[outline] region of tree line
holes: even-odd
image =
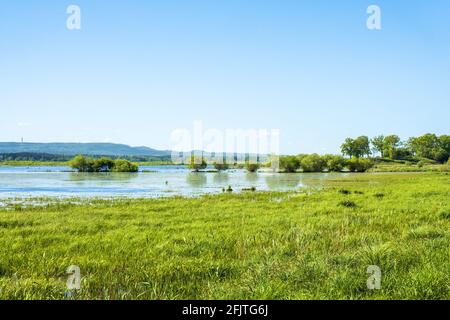
[[[355,139],[347,138],[341,146],[341,151],[343,155],[351,157],[368,157],[372,155],[378,155],[383,158],[387,158],[395,160],[407,160],[418,161],[422,158],[444,163],[448,161],[450,156],[450,135],[445,135],[437,136],[436,134],[428,133],[418,137],[412,137],[403,142],[398,135],[379,135],[370,139],[366,136],[360,136]]]
[[[418,163],[433,161],[441,163],[450,162],[450,135],[438,135],[428,133],[418,137],[412,137],[403,142],[398,135],[379,135],[371,139],[366,136],[360,136],[356,138],[346,138],[341,147],[341,155],[325,154],[327,155],[311,154],[306,154],[283,156],[279,157],[279,167],[282,172],[296,172],[300,170],[304,172],[321,172],[325,171],[332,172],[348,171],[353,172],[365,172],[373,167],[377,158],[381,158],[395,160],[405,160]],[[244,164],[227,164],[225,160],[221,163],[212,163],[216,170],[221,171],[229,169],[231,165],[235,168],[245,168],[251,172],[255,172],[262,166],[270,167],[271,163],[252,163],[246,160]],[[196,157],[192,156],[188,165],[189,168],[197,171],[207,168],[207,163],[203,157]]]

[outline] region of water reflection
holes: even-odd
[[[229,179],[229,174],[224,172],[220,172],[213,174],[213,181],[215,184],[219,184],[219,185],[228,183]]]
[[[138,177],[138,173],[83,173],[73,172],[69,174],[69,181],[77,182],[92,181],[123,181],[130,180],[134,179]]]
[[[200,188],[207,184],[207,178],[205,173],[199,172],[191,172],[186,175],[186,181],[189,186],[196,188]]]
[[[277,174],[265,172],[255,173],[248,173],[244,170],[233,170],[218,173],[192,172],[186,169],[174,169],[170,167],[163,167],[151,173],[87,173],[65,172],[48,172],[54,167],[45,167],[39,172],[31,172],[26,168],[13,167],[6,170],[0,170],[0,198],[58,195],[67,196],[114,196],[119,194],[125,196],[159,197],[163,195],[196,195],[204,193],[219,192],[230,185],[237,192],[254,186],[257,190],[287,191],[304,187],[320,187],[324,185],[330,180],[340,179],[354,174],[348,173],[315,173]]]
[[[288,174],[276,174],[268,176],[265,179],[267,185],[269,189],[276,190],[286,189],[290,189],[298,187],[300,184],[301,178],[300,174],[290,174],[286,173]]]
[[[256,173],[246,173],[245,178],[247,182],[254,183],[258,182],[258,174]]]

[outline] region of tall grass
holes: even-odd
[[[283,193],[263,192],[206,196],[199,198],[182,198],[135,200],[96,200],[76,205],[67,200],[39,207],[11,206],[0,210],[0,299],[64,299],[67,278],[66,269],[71,265],[79,265],[82,274],[81,289],[74,294],[76,299],[405,299],[450,299],[450,249],[450,176],[446,174],[361,174],[330,181],[324,189]],[[381,289],[372,291],[367,288],[367,268],[370,264],[379,266],[382,272]]]

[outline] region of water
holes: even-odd
[[[145,172],[133,173],[83,173],[71,172],[70,167],[0,167],[0,199],[13,198],[48,197],[113,197],[117,196],[138,197],[159,197],[176,195],[193,196],[209,193],[219,193],[230,185],[234,191],[242,191],[242,189],[254,187],[258,190],[285,191],[298,189],[307,186],[321,186],[326,180],[349,174],[330,173],[306,174],[299,173],[293,174],[278,174],[269,172],[249,173],[244,170],[230,170],[225,173],[194,173],[182,166],[141,166],[140,170]]]

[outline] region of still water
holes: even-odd
[[[304,174],[300,173],[292,174],[278,174],[269,172],[249,173],[244,170],[231,170],[224,173],[203,172],[194,173],[182,166],[152,166],[148,167],[142,166],[139,173],[84,173],[70,172],[70,168],[66,167],[0,167],[0,199],[11,198],[46,197],[50,196],[63,197],[112,197],[116,196],[139,197],[159,197],[176,195],[193,196],[209,193],[219,193],[230,185],[234,191],[238,192],[245,188],[254,187],[258,190],[285,191],[298,189],[304,187],[319,187],[328,179],[340,177],[347,174],[332,173]]]

